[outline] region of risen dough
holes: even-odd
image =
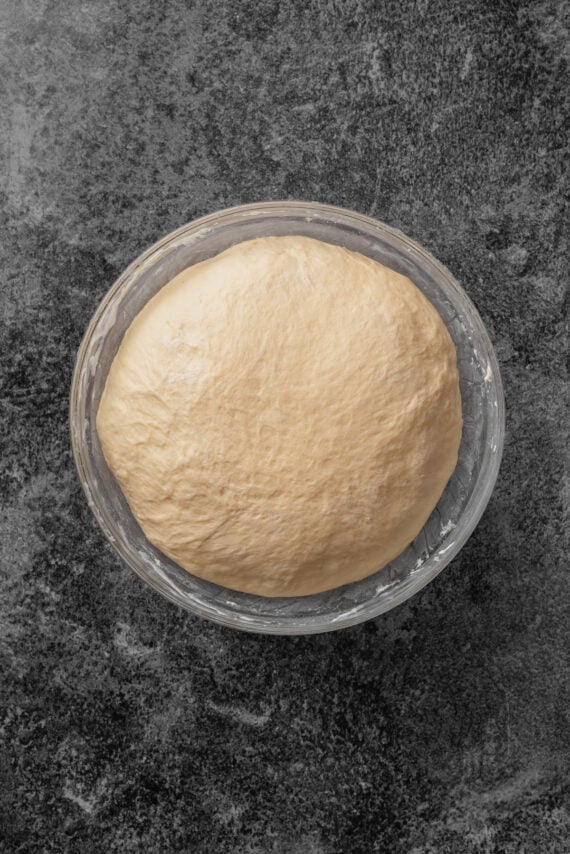
[[[155,546],[193,574],[237,590],[269,596],[306,595],[358,580],[386,565],[415,538],[435,506],[455,466],[461,433],[461,405],[454,346],[436,310],[409,279],[359,254],[311,239],[292,236],[265,238],[239,244],[209,260],[182,271],[147,304],[130,325],[112,365],[97,415],[97,427],[104,454],[146,536]]]

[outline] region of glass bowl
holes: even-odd
[[[109,542],[140,578],[171,601],[203,617],[242,630],[278,634],[309,634],[339,629],[372,618],[402,603],[436,577],[461,549],[481,517],[493,489],[500,465],[504,433],[504,400],[497,360],[481,319],[472,303],[450,273],[419,245],[395,229],[359,213],[317,203],[271,202],[233,207],[201,218],[164,237],[135,260],[112,286],[92,318],[79,349],[71,386],[70,419],[73,454],[87,501]],[[201,580],[172,562],[145,538],[104,459],[95,427],[96,412],[110,366],[127,327],[148,300],[181,270],[216,254],[236,243],[264,235],[303,235],[358,251],[408,276],[437,308],[457,348],[464,425],[457,466],[434,512],[415,541],[388,566],[362,580],[330,591],[305,597],[267,598],[238,592]]]

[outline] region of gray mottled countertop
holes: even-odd
[[[556,0],[508,0],[240,2],[4,0],[0,5],[1,233],[0,626],[0,852],[170,852],[258,854],[472,854],[476,852],[562,854],[570,850],[568,814],[568,575],[564,479],[569,415],[566,365],[567,191],[569,3]],[[425,591],[387,615],[342,633],[290,640],[237,634],[185,614],[142,585],[107,546],[82,497],[71,459],[67,423],[68,393],[75,351],[95,306],[123,267],[155,239],[198,215],[240,202],[285,198],[321,200],[373,214],[418,239],[451,269],[480,309],[502,365],[508,410],[507,441],[499,483],[483,520],[457,560]]]

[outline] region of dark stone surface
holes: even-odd
[[[0,848],[1,852],[237,852],[241,854],[569,852],[568,795],[568,578],[564,478],[569,418],[564,318],[566,273],[569,11],[568,2],[339,0],[238,2],[5,0],[0,5],[2,121],[1,350],[1,515]],[[248,636],[213,626],[178,610],[141,584],[107,547],[82,497],[72,464],[66,419],[73,358],[89,317],[119,271],[153,240],[195,216],[239,202],[282,198],[317,199],[366,211],[410,233],[450,267],[475,301],[496,345],[506,386],[508,433],[501,478],[483,520],[458,559],[425,591],[387,616],[338,634],[294,639]]]

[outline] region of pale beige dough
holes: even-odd
[[[409,279],[359,254],[312,239],[292,236],[263,238],[236,245],[217,256],[183,271],[153,298],[132,322],[110,369],[97,417],[97,429],[106,459],[149,541],[191,573],[230,588],[271,597],[312,594],[363,578],[389,563],[414,539],[433,510],[456,464],[462,425],[455,347],[436,310]]]

